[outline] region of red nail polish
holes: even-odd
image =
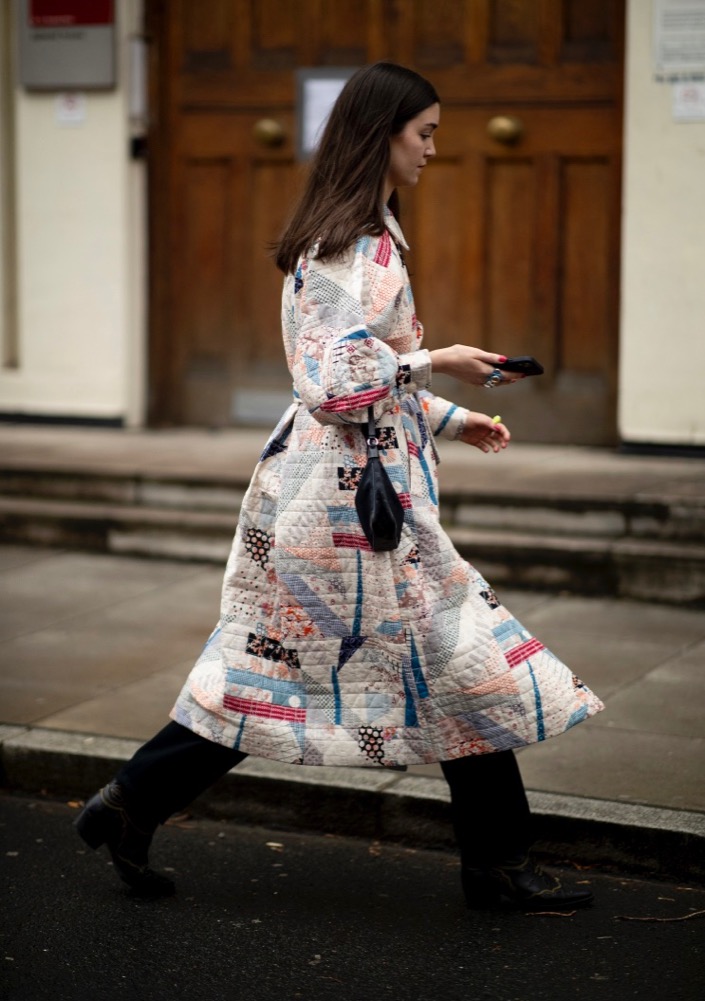
[[[499,363],[505,363],[507,360],[507,356],[500,355],[499,358]]]

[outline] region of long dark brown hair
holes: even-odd
[[[303,194],[276,249],[276,265],[286,274],[294,271],[299,258],[318,242],[318,258],[325,259],[339,257],[356,239],[365,234],[380,235],[384,229],[384,187],[390,160],[390,138],[402,131],[406,123],[439,100],[437,93],[429,82],[410,69],[389,62],[380,62],[357,71],[347,82],[334,105],[313,158]]]

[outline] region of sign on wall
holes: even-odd
[[[115,17],[114,0],[17,0],[17,15],[20,83],[29,89],[105,89],[115,86]]]
[[[653,13],[654,17],[653,38],[654,69],[656,79],[660,81],[684,81],[705,79],[705,0],[654,0]]]

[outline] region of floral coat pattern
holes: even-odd
[[[284,344],[294,387],[294,401],[269,439],[245,497],[224,579],[220,620],[188,678],[171,717],[204,737],[258,756],[305,764],[403,766],[519,747],[560,733],[603,708],[600,700],[502,606],[480,574],[459,555],[439,523],[435,436],[457,437],[467,412],[430,393],[431,368],[399,247],[406,244],[391,214],[382,236],[361,238],[342,260],[321,263],[312,251],[284,282],[282,313]],[[356,485],[366,460],[362,425],[373,404],[385,466],[401,498],[405,516],[400,546],[392,552],[373,552],[363,534],[354,505]]]

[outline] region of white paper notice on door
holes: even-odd
[[[313,152],[324,128],[332,107],[346,82],[354,72],[354,68],[302,68],[297,71],[297,152],[300,160],[307,160]]]

